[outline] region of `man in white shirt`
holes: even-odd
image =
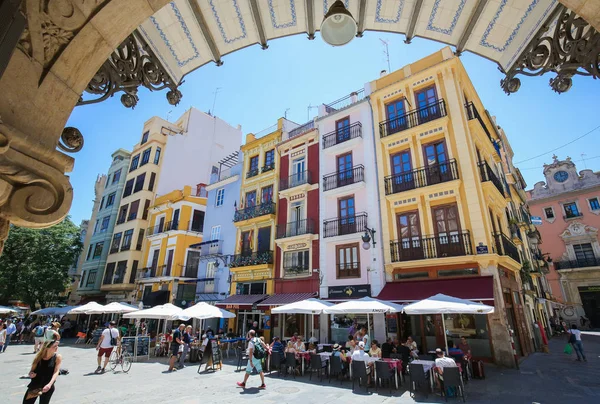
[[[16,328],[15,324],[13,324],[12,320],[8,319],[7,321],[6,338],[5,342],[2,348],[2,352],[5,352],[6,348],[9,344],[13,335],[15,335],[16,331],[17,331]]]
[[[116,323],[113,321],[111,321],[108,327],[102,333],[99,340],[96,348],[98,352],[97,358],[97,362],[98,366],[95,373],[104,373],[110,357],[114,347],[118,345],[120,340],[120,335],[119,330],[115,327]],[[103,355],[105,356],[104,365],[105,366],[101,367],[101,359]]]
[[[443,371],[445,367],[457,367],[456,362],[451,358],[445,357],[444,352],[439,348],[437,348],[436,351],[435,368],[436,366],[437,379],[436,381],[439,388],[440,384],[439,381],[443,379]]]
[[[309,343],[313,343],[314,344],[318,342],[318,340],[311,332],[310,336],[311,335],[308,341]]]
[[[371,382],[371,375],[370,377],[371,368],[374,364],[370,363],[366,364],[365,360],[366,361],[369,356],[365,351],[365,344],[363,341],[359,341],[357,345],[357,349],[355,349],[351,357],[353,362],[354,361],[364,361],[367,367],[368,380],[367,383],[370,384]]]
[[[581,339],[581,332],[577,328],[577,327],[574,323],[569,331],[570,336],[569,341],[572,345],[577,355],[577,361],[582,361],[588,362],[583,351],[583,347]]]

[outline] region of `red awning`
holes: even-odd
[[[310,298],[315,297],[315,293],[290,293],[288,294],[276,294],[269,297],[265,300],[259,303],[258,306],[267,306],[272,307],[279,306],[305,300]]]
[[[476,301],[480,301],[485,304],[494,305],[493,280],[493,276],[476,276],[478,277],[447,279],[423,280],[396,282],[387,283],[377,298],[381,300],[402,303],[409,303],[425,299],[439,293],[454,297]]]
[[[269,297],[269,295],[263,294],[258,295],[233,295],[215,304],[218,307],[229,309],[239,309],[248,310],[253,308],[253,306]]]

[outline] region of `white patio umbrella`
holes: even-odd
[[[124,314],[122,318],[145,319],[154,319],[171,320],[173,316],[180,314],[183,310],[181,308],[169,303],[167,303],[162,305],[156,306],[149,309],[141,310]]]
[[[310,298],[305,300],[304,300],[280,306],[272,309],[271,312],[277,314],[281,313],[296,314],[320,314],[326,309],[334,306],[334,304],[330,302],[323,301],[315,298]]]
[[[176,319],[189,320],[190,318],[194,318],[202,320],[212,318],[235,318],[235,314],[204,302],[199,302],[192,306],[183,310],[179,313],[173,316],[171,319]]]
[[[128,313],[136,311],[139,311],[139,308],[133,306],[125,303],[117,302],[113,302],[106,305],[86,311],[86,314],[102,314],[106,313],[115,314],[121,314]]]
[[[96,310],[102,309],[104,306],[96,302],[92,301],[84,305],[73,308],[69,312],[69,314],[98,314],[96,313],[90,313],[91,311]]]
[[[8,314],[12,312],[17,312],[17,310],[13,309],[14,308],[4,306],[0,306],[0,314]]]
[[[494,312],[494,307],[471,301],[472,300],[462,299],[442,294],[438,294],[428,298],[405,306],[403,311],[409,315],[434,314],[442,314],[442,320],[446,351],[448,353],[448,348],[445,323],[443,316],[445,314],[489,314]]]
[[[62,316],[67,314],[77,307],[78,306],[67,306],[63,307],[50,307],[38,310],[31,313],[33,316],[33,314],[37,315],[56,316]]]

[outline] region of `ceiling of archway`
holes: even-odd
[[[334,0],[175,0],[163,8],[139,27],[139,31],[150,45],[172,77],[177,82],[189,72],[209,62],[220,63],[223,55],[254,44],[267,45],[269,40],[285,36],[304,33],[310,35],[317,31],[325,14]],[[458,50],[473,52],[496,62],[505,70],[509,70],[525,47],[552,13],[559,5],[558,0],[343,0],[346,6],[359,24],[359,31],[384,31],[404,34],[409,40],[416,36],[454,45]]]

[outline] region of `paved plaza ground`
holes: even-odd
[[[164,373],[166,369],[165,360],[134,363],[128,374],[108,372],[102,375],[94,375],[96,352],[93,348],[63,343],[58,350],[63,356],[63,366],[71,371],[69,375],[59,377],[52,403],[154,403],[175,402],[179,404],[198,403],[235,403],[240,402],[281,403],[413,403],[445,402],[443,398],[430,394],[427,398],[420,393],[414,400],[404,388],[390,395],[388,388],[367,393],[361,389],[352,394],[351,383],[332,380],[331,384],[325,379],[321,384],[315,376],[311,382],[307,376],[280,378],[276,372],[266,376],[267,390],[261,391],[254,387],[260,385],[258,376],[252,376],[246,390],[236,387],[235,382],[241,380],[243,373],[236,372],[235,359],[226,360],[222,372],[197,374],[198,366],[190,365],[184,369],[173,373]],[[566,337],[553,339],[550,343],[550,354],[537,353],[522,361],[520,370],[503,369],[490,365],[486,367],[486,380],[473,380],[467,384],[467,403],[578,403],[600,403],[600,335],[594,336],[584,336],[584,345],[588,358],[588,363],[574,362],[575,355],[568,356],[562,353]],[[0,357],[0,403],[21,403],[28,380],[21,377],[27,374],[33,357],[31,345],[11,345]],[[450,402],[458,400],[451,397]]]

